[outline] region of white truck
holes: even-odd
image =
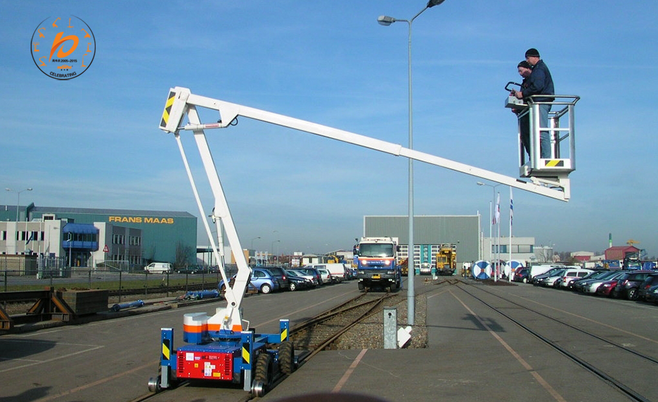
[[[401,288],[401,271],[398,265],[398,250],[399,252],[398,238],[394,237],[362,237],[354,248],[357,265],[357,270],[358,288],[363,291],[372,288],[381,287],[392,291]]]

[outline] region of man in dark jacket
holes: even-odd
[[[520,99],[526,98],[533,95],[554,95],[554,86],[550,71],[541,58],[539,53],[536,48],[531,48],[526,51],[525,56],[526,60],[532,67],[532,72],[528,80],[528,86],[520,91],[514,91],[513,95]],[[540,158],[551,158],[551,153],[550,137],[548,131],[541,131],[540,138]],[[540,126],[543,128],[548,127],[548,115],[551,109],[551,105],[539,105],[540,117]],[[532,98],[537,102],[549,102],[553,100],[553,97],[546,97]]]
[[[530,137],[529,139],[530,127],[529,116],[527,108],[521,109],[511,109],[518,117],[520,140],[524,150],[530,155]],[[517,70],[519,74],[523,79],[521,86],[521,92],[529,87],[530,76],[532,72],[532,65],[524,60],[517,64]]]

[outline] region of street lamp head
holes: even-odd
[[[392,17],[383,15],[381,16],[379,16],[377,20],[379,24],[384,26],[388,26],[397,21],[396,20],[396,19]]]
[[[429,0],[427,4],[427,7],[430,8],[434,6],[435,6],[439,5],[445,1],[446,0]]]
[[[34,188],[28,188],[25,190],[30,191],[34,190],[32,189]]]
[[[483,186],[486,184],[482,182],[477,182],[475,183],[479,186]]]

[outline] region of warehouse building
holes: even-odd
[[[481,215],[466,215],[462,216],[414,216],[414,261],[417,268],[424,264],[434,265],[436,261],[436,255],[442,245],[447,244],[454,245],[457,253],[457,264],[459,268],[462,263],[482,260],[493,261],[498,258],[502,260],[508,260],[511,254],[511,259],[526,263],[536,261],[533,237],[512,237],[511,242],[509,237],[494,238],[484,237],[481,231]],[[409,238],[408,216],[402,216],[364,216],[363,229],[364,236],[368,237],[387,236],[398,238],[401,249],[399,255],[400,260],[407,259]]]
[[[117,261],[129,265],[130,269],[139,269],[150,262],[168,262],[181,266],[187,264],[192,265],[196,263],[197,218],[187,212],[53,207],[37,207],[31,204],[23,208],[12,206],[0,206],[0,253],[7,255],[27,255],[36,254],[65,259],[67,266],[98,266],[100,262]]]
[[[478,261],[481,252],[480,225],[480,215],[465,215],[463,216],[414,216],[414,266],[419,267],[425,264],[435,265],[436,256],[442,244],[451,244],[456,247],[458,266],[463,262]],[[400,246],[399,259],[406,259],[408,255],[409,233],[409,223],[408,216],[364,216],[364,223],[363,232],[365,237],[389,236],[398,238]]]

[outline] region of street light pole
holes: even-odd
[[[34,189],[30,187],[23,190],[17,191],[13,190],[9,188],[5,188],[6,191],[11,192],[15,192],[17,193],[16,214],[16,232],[18,233],[19,212],[20,206],[20,194],[25,191],[31,191]],[[15,248],[15,253],[18,254],[18,235],[17,238]],[[27,222],[26,223],[26,237],[27,235]],[[24,251],[26,250],[26,246],[24,246]],[[27,217],[26,216],[26,221],[27,221]]]
[[[20,221],[19,220],[20,197],[20,194],[25,191],[31,191],[34,189],[32,188],[27,188],[23,190],[17,191],[13,190],[9,188],[5,188],[6,191],[11,192],[16,192],[17,194],[16,214],[16,222]]]
[[[409,158],[408,165],[408,253],[408,257],[407,261],[408,273],[408,278],[407,282],[408,288],[407,297],[408,301],[407,308],[408,312],[407,319],[409,325],[414,325],[415,309],[415,290],[414,277],[415,273],[414,254],[414,199],[413,164],[413,159]],[[378,23],[384,26],[388,26],[395,22],[406,22],[408,25],[408,135],[409,149],[413,149],[413,118],[412,73],[412,24],[415,19],[427,9],[443,3],[444,0],[430,0],[425,7],[409,20],[398,19],[388,16],[382,16],[378,17]]]
[[[253,249],[254,245],[253,247],[254,240],[258,239],[262,239],[261,238],[259,235],[258,237],[252,238],[251,241],[251,247],[252,251]]]

